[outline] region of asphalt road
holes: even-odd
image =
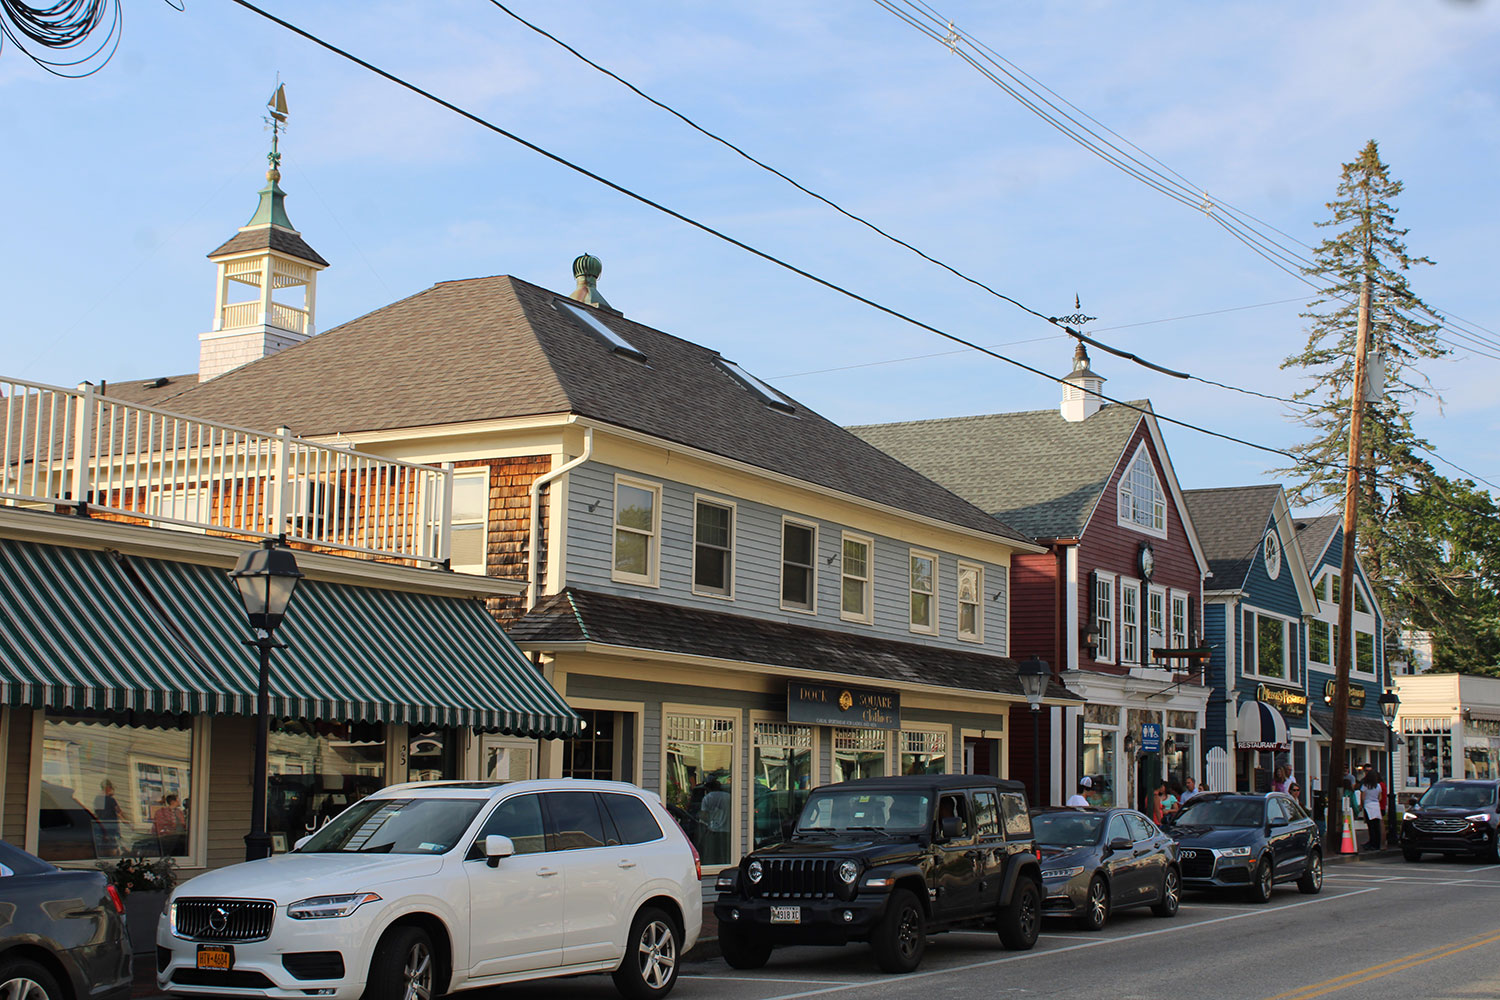
[[[1010,996],[1166,1000],[1209,997],[1219,1000],[1300,1000],[1387,997],[1438,1000],[1500,997],[1500,868],[1461,858],[1408,864],[1398,858],[1330,866],[1321,895],[1303,896],[1292,886],[1279,886],[1270,904],[1256,906],[1236,897],[1187,893],[1177,918],[1162,919],[1143,909],[1114,915],[1102,933],[1089,934],[1049,920],[1034,951],[1005,952],[992,933],[960,932],[933,937],[919,972],[901,977],[880,974],[863,944],[840,948],[791,948],[777,951],[763,970],[733,971],[718,958],[686,964],[672,1000],[799,1000],[812,997],[861,1000],[973,998]],[[468,993],[472,1000],[602,1000],[618,996],[606,977],[581,977]]]

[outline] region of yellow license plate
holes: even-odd
[[[232,947],[216,946],[206,946],[200,945],[197,950],[197,969],[229,971],[233,968],[234,955]]]

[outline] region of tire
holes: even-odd
[[[728,965],[736,969],[747,970],[758,969],[764,966],[772,952],[773,946],[769,939],[745,929],[720,926],[719,933],[719,942],[722,956]]]
[[[1156,916],[1167,918],[1174,917],[1180,908],[1181,890],[1180,874],[1176,868],[1169,866],[1164,878],[1162,892],[1160,900],[1152,906],[1152,911]]]
[[[1309,895],[1317,895],[1323,887],[1323,870],[1321,852],[1315,851],[1310,854],[1305,871],[1296,884],[1301,893]]]
[[[362,1000],[431,1000],[441,994],[446,983],[440,981],[437,957],[430,937],[425,930],[414,926],[399,926],[388,931],[375,948],[370,967],[369,979]]]
[[[897,889],[891,895],[885,913],[871,933],[870,945],[880,969],[888,973],[909,973],[917,970],[925,951],[926,941],[925,916],[918,898],[909,890]]]
[[[1405,861],[1411,863],[1419,862],[1422,856],[1422,852],[1412,847],[1402,847],[1402,854]]]
[[[1269,859],[1263,857],[1259,862],[1254,870],[1251,884],[1246,890],[1247,898],[1252,902],[1259,904],[1268,902],[1272,894],[1274,883],[1274,872]]]
[[[1041,920],[1041,892],[1037,884],[1032,878],[1023,875],[1017,883],[1010,905],[1001,909],[998,914],[997,923],[998,936],[1003,946],[1011,950],[1030,950],[1035,944],[1039,933]]]
[[[1104,879],[1096,874],[1089,883],[1085,904],[1085,911],[1075,919],[1076,925],[1082,930],[1094,932],[1103,929],[1109,915],[1110,901],[1109,889]]]
[[[667,995],[674,987],[679,973],[681,934],[675,921],[661,909],[649,906],[642,908],[633,919],[626,944],[626,953],[612,977],[618,991],[629,1000],[656,1000]]]
[[[27,959],[0,960],[0,996],[12,1000],[64,1000],[65,995],[52,973],[42,966]]]
[[[1481,854],[1482,859],[1488,863],[1493,864],[1500,864],[1500,837],[1491,840],[1489,848]]]

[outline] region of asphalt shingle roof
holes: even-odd
[[[209,254],[210,258],[221,255],[240,252],[270,249],[309,261],[324,267],[328,266],[328,262],[309,246],[299,234],[273,226],[260,226],[239,232]]]
[[[995,414],[850,427],[854,433],[1019,530],[1040,539],[1079,537],[1143,415],[1127,406],[1108,404],[1082,422],[1066,422],[1057,409]],[[1131,403],[1149,411],[1149,400]]]
[[[1343,517],[1342,513],[1330,513],[1319,517],[1308,519],[1296,519],[1294,523],[1297,533],[1297,542],[1304,560],[1310,572],[1315,569],[1332,537],[1342,525]]]
[[[1261,485],[1184,491],[1184,497],[1212,576],[1205,583],[1206,591],[1238,589],[1244,584],[1265,533],[1280,485]]]

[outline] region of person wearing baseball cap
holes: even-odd
[[[1092,778],[1088,776],[1084,776],[1079,779],[1078,789],[1066,802],[1067,807],[1089,807],[1091,804],[1088,797],[1093,792],[1094,784]]]

